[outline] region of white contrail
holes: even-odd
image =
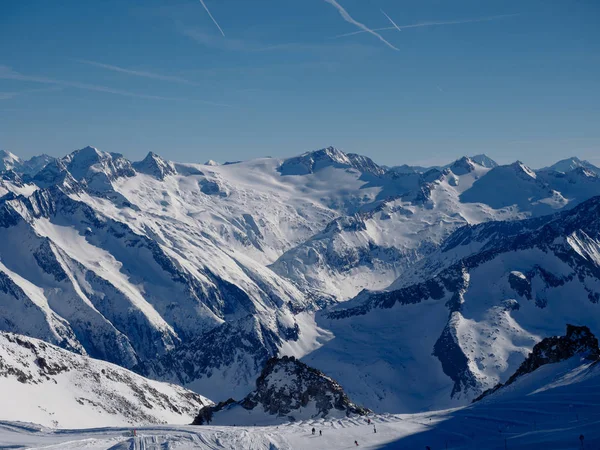
[[[444,21],[430,21],[422,22],[396,27],[388,27],[376,28],[372,30],[376,32],[381,31],[395,30],[399,28],[401,29],[434,26],[462,24],[484,22],[518,16],[521,14],[506,14],[504,15],[498,15],[494,16],[471,19]],[[364,30],[357,31],[334,36],[335,39],[345,37],[366,33]]]
[[[381,8],[381,11],[383,14],[391,23],[398,31],[402,31],[401,28],[387,15]]]
[[[376,37],[388,46],[394,50],[399,51],[399,49],[394,46],[385,39],[379,34],[375,31],[369,28],[368,27],[352,18],[348,12],[335,0],[324,0],[328,3],[335,7],[338,11],[344,20],[356,26],[362,30],[361,32],[369,33]]]
[[[225,35],[225,34],[222,29],[218,23],[212,15],[210,11],[203,0],[199,0],[202,5],[208,14],[211,19],[219,30],[224,37]]]

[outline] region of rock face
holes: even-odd
[[[544,365],[558,363],[566,360],[578,355],[584,358],[592,361],[596,361],[600,360],[600,349],[598,344],[598,340],[588,327],[584,326],[576,326],[568,324],[566,331],[566,335],[546,338],[535,345],[532,351],[513,375],[504,384],[500,383],[493,388],[486,391],[474,400],[474,402],[478,401],[499,390],[510,385],[526,374],[530,374]]]
[[[228,413],[237,408],[242,408],[250,412],[272,416],[274,420],[292,421],[305,418],[322,418],[355,415],[365,415],[371,411],[353,404],[338,383],[321,372],[299,361],[293,357],[285,357],[279,358],[272,358],[268,360],[261,374],[256,382],[256,389],[240,402],[236,402],[231,399],[217,405],[203,408],[194,421],[195,425],[209,424],[215,420],[220,421],[222,414],[225,420]]]
[[[144,160],[132,164],[133,168],[138,172],[150,175],[160,180],[164,180],[165,176],[177,174],[177,172],[174,166],[171,162],[166,161],[159,156],[152,152],[149,152]]]

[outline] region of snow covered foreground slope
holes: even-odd
[[[600,446],[600,364],[577,356],[557,363],[545,365],[519,379],[505,391],[499,391],[483,400],[467,407],[451,410],[408,415],[371,415],[367,417],[310,420],[275,426],[170,426],[138,428],[134,438],[129,428],[99,428],[88,430],[56,430],[23,423],[0,422],[0,445],[8,448],[117,449],[184,449],[313,450],[322,450],[356,448],[354,441],[358,442],[360,448],[385,450],[430,448],[435,449],[465,450],[476,448],[495,450],[514,449],[581,449],[580,435],[585,439],[583,448],[592,449]],[[316,428],[316,435],[312,435],[311,428]]]
[[[199,409],[211,403],[206,398],[178,386],[148,380],[116,365],[78,355],[39,340],[19,335],[2,332],[0,336],[0,397],[2,404],[0,411],[0,419],[5,420],[31,422],[54,427],[87,427],[132,425],[136,426],[166,423],[179,424],[190,423]]]

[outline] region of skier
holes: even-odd
[[[378,433],[377,432],[375,425],[374,424],[373,431],[374,433]]]
[[[360,446],[359,445],[356,439],[354,442],[356,446]]]
[[[368,418],[368,419],[368,423],[370,426],[371,422],[370,418]]]
[[[322,430],[319,430],[319,435],[322,436]]]
[[[316,431],[314,427],[312,429],[312,435],[315,435],[315,431]]]

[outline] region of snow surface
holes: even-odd
[[[560,449],[581,449],[580,435],[584,436],[584,448],[591,449],[600,446],[600,394],[598,388],[600,366],[575,358],[563,362],[545,366],[479,402],[464,408],[409,415],[372,415],[367,418],[348,418],[302,421],[276,426],[249,426],[241,423],[236,426],[169,426],[135,427],[135,438],[132,427],[57,430],[26,423],[0,421],[0,446],[10,448],[81,449],[231,449],[292,450],[345,449],[356,448],[354,441],[359,442],[359,448],[374,449],[417,449],[429,446],[433,449],[530,449],[535,448]],[[310,433],[313,427],[317,430],[314,436]]]
[[[0,396],[2,403],[0,410],[0,420],[27,421],[49,426],[62,428],[159,424],[163,423],[182,424],[191,423],[200,408],[211,403],[205,398],[177,386],[146,379],[116,365],[72,353],[41,341],[14,334],[0,333]]]

